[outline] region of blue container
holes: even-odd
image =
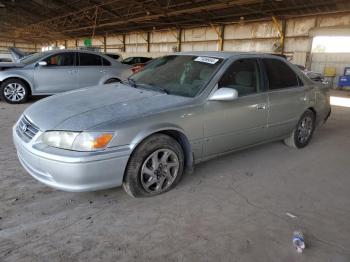
[[[348,76],[340,76],[339,78],[338,85],[339,87],[350,86],[350,75]]]

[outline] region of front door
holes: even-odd
[[[204,136],[206,140],[204,144],[203,153],[204,158],[254,144],[264,140],[267,123],[267,95],[264,91],[262,76],[257,59],[248,58],[244,59],[236,60],[226,71],[218,84],[218,88],[233,88],[237,90],[238,94],[238,98],[233,101],[208,101],[204,107],[205,112],[204,127]]]
[[[51,94],[60,92],[64,92],[70,90],[78,88],[78,80],[77,69],[75,65],[75,52],[65,52],[63,53],[54,54],[42,60],[42,61],[46,62],[46,65],[41,65],[37,64],[34,71],[35,93]]]

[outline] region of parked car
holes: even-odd
[[[149,62],[138,64],[133,64],[131,69],[133,73],[136,73],[140,71],[146,66],[157,59],[158,58],[147,61]]]
[[[121,60],[122,62],[122,56],[120,54],[112,53],[104,53],[105,55],[115,60],[120,62]]]
[[[127,78],[132,72],[130,66],[122,64],[102,54],[90,51],[74,50],[55,50],[30,55],[19,60],[19,63],[4,63],[0,64],[0,94],[3,100],[9,103],[22,103],[26,101],[30,95],[51,95],[84,87],[110,83],[119,81]]]
[[[154,58],[144,57],[129,57],[121,61],[121,63],[130,65],[143,64],[144,64],[152,60]]]
[[[12,62],[12,59],[10,58],[0,58],[0,63],[7,63]]]
[[[303,148],[310,142],[315,128],[325,122],[330,114],[329,90],[322,85],[317,85],[284,59],[275,56],[260,54],[212,52],[194,52],[190,53],[178,53],[160,58],[126,81],[101,88],[89,88],[45,98],[26,109],[13,128],[13,136],[19,159],[24,168],[36,179],[50,186],[67,191],[90,191],[114,187],[122,185],[127,193],[135,197],[153,196],[169,190],[179,182],[185,170],[191,170],[194,164],[223,154],[255,145],[277,140],[284,140],[287,145],[296,148]]]
[[[19,49],[14,47],[9,47],[11,48],[8,48],[12,58],[12,61],[10,61],[11,62],[13,61],[14,62],[18,62],[23,58],[34,54],[38,52],[23,52],[23,51]]]
[[[301,65],[295,64],[307,77],[314,81],[324,83],[322,84],[327,84],[326,80],[325,79],[323,74],[315,72],[308,70],[305,66]]]

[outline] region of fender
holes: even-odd
[[[18,74],[9,74],[7,75],[6,75],[2,77],[0,77],[0,82],[6,81],[7,79],[14,78],[18,78],[23,80],[28,83],[29,86],[31,90],[31,92],[33,91],[33,87],[32,83],[26,76]]]
[[[133,140],[131,142],[129,146],[131,150],[131,154],[132,154],[136,147],[145,139],[151,135],[156,133],[163,132],[176,132],[181,136],[176,140],[180,139],[180,144],[184,151],[185,159],[186,170],[190,171],[191,172],[193,167],[194,161],[192,151],[192,147],[189,141],[185,132],[180,126],[170,123],[160,123],[162,124],[157,124],[149,127],[145,130],[143,130],[137,134]]]

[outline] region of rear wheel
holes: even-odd
[[[1,97],[2,99],[8,103],[15,104],[23,103],[27,101],[29,96],[29,89],[27,85],[23,80],[17,79],[10,79],[3,81],[0,87]]]
[[[304,113],[301,117],[297,125],[290,136],[284,140],[285,144],[291,147],[298,148],[302,148],[306,146],[310,141],[312,137],[315,127],[315,113],[308,109]]]
[[[145,197],[157,195],[170,190],[179,182],[183,173],[184,165],[184,156],[182,148],[176,140],[164,134],[157,134],[151,136],[141,143],[135,150],[130,159],[124,176],[123,187],[128,194],[134,197]]]

